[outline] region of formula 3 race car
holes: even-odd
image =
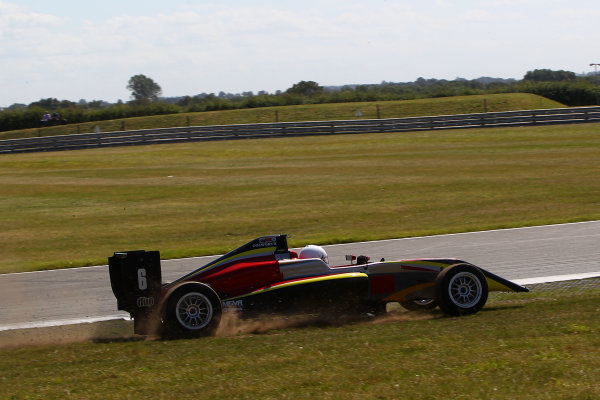
[[[110,278],[118,309],[129,312],[134,320],[134,331],[138,334],[157,334],[180,337],[196,337],[214,333],[219,325],[222,311],[230,310],[246,315],[310,312],[315,313],[385,313],[387,302],[398,302],[408,310],[429,310],[439,307],[446,315],[455,316],[476,313],[486,304],[489,291],[527,292],[527,289],[467,262],[454,259],[424,259],[370,262],[368,257],[345,256],[349,264],[340,266],[329,266],[326,253],[320,246],[307,246],[298,253],[288,248],[287,235],[272,235],[257,238],[172,282],[162,283],[159,251],[138,251],[116,252],[109,259]]]

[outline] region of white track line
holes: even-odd
[[[530,226],[510,228],[496,229],[477,231],[464,232],[435,235],[429,235],[412,237],[367,241],[351,243],[344,243],[329,245],[323,245],[328,247],[341,246],[345,246],[349,245],[371,243],[395,241],[404,241],[417,239],[432,238],[441,237],[439,238],[447,237],[468,235],[475,234],[497,232],[505,232],[519,230],[524,230],[548,227],[554,227],[587,224],[600,222],[600,220],[594,220],[592,221],[585,221],[568,223],[564,223],[541,225]]]
[[[550,276],[544,277],[530,278],[518,279],[513,280],[511,281],[520,285],[529,285],[547,283],[569,281],[576,280],[580,280],[600,277],[600,271],[596,272],[584,273],[575,274]]]
[[[592,221],[588,221],[565,223],[541,225],[510,228],[476,231],[444,234],[438,235],[431,235],[412,237],[378,240],[349,243],[344,243],[329,245],[325,245],[328,247],[345,246],[359,244],[383,242],[396,241],[403,241],[427,238],[459,236],[466,235],[490,232],[500,232],[507,231],[531,229],[547,227],[564,226],[576,225],[594,223],[600,222],[600,220],[596,220]],[[8,273],[0,275],[34,274],[41,273],[45,273],[63,271],[72,271],[80,269],[90,269],[107,267],[107,265],[99,265],[97,266],[93,266],[70,268],[64,268],[48,270],[21,272]],[[187,257],[179,259],[165,260],[160,261],[170,261],[192,259],[199,259],[209,257],[218,257],[222,255],[215,255],[213,256],[209,256]]]
[[[130,318],[129,314],[125,313],[111,315],[91,317],[67,319],[51,320],[47,321],[19,323],[15,324],[0,325],[0,331],[24,329],[41,328],[71,325],[89,323],[118,320],[124,319],[125,320],[129,320]]]

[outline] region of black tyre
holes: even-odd
[[[410,311],[429,311],[435,309],[438,305],[435,299],[421,299],[417,300],[413,300],[403,301],[399,302],[401,306]]]
[[[447,314],[453,316],[471,314],[478,312],[486,303],[488,296],[488,287],[486,279],[482,272],[477,268],[471,265],[464,264],[460,264],[448,268],[442,271],[438,276],[436,280],[437,303],[442,311]]]
[[[196,337],[214,334],[220,322],[222,309],[220,300],[218,296],[208,285],[197,283],[183,285],[174,291],[168,298],[164,318],[165,328],[167,336],[181,337]]]

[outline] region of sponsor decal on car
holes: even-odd
[[[259,239],[257,243],[252,244],[252,248],[260,248],[267,247],[276,246],[276,237],[263,237]]]
[[[154,306],[155,302],[154,298],[152,297],[138,297],[136,303],[137,303],[137,307],[141,308],[146,307],[150,307]]]
[[[222,307],[225,309],[230,309],[234,310],[239,311],[243,310],[244,306],[243,305],[243,300],[225,300],[227,301],[222,301]]]

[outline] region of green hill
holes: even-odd
[[[92,122],[51,127],[9,131],[0,133],[0,139],[9,139],[42,136],[49,136],[93,132],[96,125],[102,132],[189,126],[217,125],[328,120],[341,120],[356,119],[356,111],[360,109],[361,119],[390,118],[478,113],[485,112],[496,112],[520,110],[558,108],[566,107],[562,104],[534,94],[519,93],[493,94],[396,101],[315,104],[232,110],[174,114]]]

